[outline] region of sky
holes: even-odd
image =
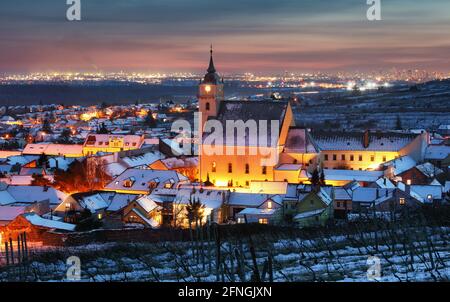
[[[450,0],[381,0],[381,21],[370,21],[366,19],[367,0],[81,0],[81,21],[66,21],[67,0],[0,0],[0,73],[51,71],[91,71],[200,72],[207,68],[210,44],[214,44],[216,68],[223,73],[250,72],[259,73],[329,71],[370,71],[387,70],[394,67],[401,69],[423,69],[450,72]]]

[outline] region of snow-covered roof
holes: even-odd
[[[450,146],[440,146],[431,145],[427,147],[425,154],[425,159],[428,160],[443,160],[447,158],[450,154]]]
[[[417,194],[422,198],[424,202],[428,202],[429,201],[428,196],[431,195],[434,201],[435,200],[441,200],[442,198],[443,187],[441,186],[427,185],[411,185],[411,189],[410,187],[411,192],[413,192]]]
[[[162,163],[169,169],[184,168],[193,167],[197,167],[198,165],[198,157],[193,157],[179,158],[171,157],[173,158],[169,158],[161,160]]]
[[[388,188],[396,188],[396,187],[392,182],[391,180],[385,177],[384,177],[377,179],[376,183],[378,186],[378,187],[387,189]]]
[[[324,169],[324,175],[326,180],[343,181],[350,181],[354,180],[357,181],[370,182],[374,182],[378,179],[383,176],[383,171],[368,171],[350,170]]]
[[[447,193],[445,192],[450,192],[450,181],[446,181],[444,186],[444,190],[443,192]]]
[[[1,190],[0,193],[0,205],[5,205],[9,204],[17,202],[16,201],[16,199],[6,190]]]
[[[125,194],[115,193],[112,197],[110,196],[106,199],[110,202],[108,207],[106,210],[108,211],[115,212],[120,210],[126,206],[128,205],[128,203],[136,199],[136,195],[132,194]],[[101,193],[101,194],[106,201],[104,194],[106,193]]]
[[[284,171],[300,171],[300,170],[302,167],[302,165],[298,164],[282,164],[275,168],[275,170]]]
[[[64,156],[62,155],[73,157],[78,157],[83,155],[83,146],[81,145],[58,144],[48,143],[41,143],[37,144],[27,144],[23,150],[22,154],[37,155],[44,154],[52,156]]]
[[[46,219],[34,213],[25,213],[27,214],[23,214],[23,217],[31,223],[32,225],[52,229],[71,231],[74,231],[76,226],[73,224],[66,223],[58,221]]]
[[[221,207],[224,200],[226,196],[226,192],[221,190],[212,190],[204,189],[200,193],[200,189],[196,189],[193,193],[191,189],[182,189],[178,191],[174,200],[174,204],[188,204],[190,200],[198,200],[207,208],[213,209],[217,209]]]
[[[184,176],[180,174],[175,171],[167,170],[160,170],[138,169],[128,169],[121,174],[117,177],[104,188],[107,190],[114,190],[133,191],[146,192],[150,190],[150,184],[156,184],[156,188],[164,187],[164,185],[170,183],[176,186],[178,183],[187,181],[188,179]]]
[[[97,193],[97,194],[92,195],[88,196],[83,196],[80,201],[80,205],[84,208],[88,208],[93,214],[97,211],[104,209],[108,207],[108,205],[107,201],[105,201],[101,195]]]
[[[298,220],[315,216],[321,215],[325,210],[326,209],[320,209],[312,211],[311,211],[300,213],[294,216],[293,220]]]
[[[367,187],[360,187],[355,189],[352,193],[352,201],[355,202],[373,202],[378,199],[384,196],[388,196],[390,191],[394,190],[392,189],[373,188]]]
[[[58,168],[58,169],[66,171],[69,167],[75,160],[75,158],[71,158],[65,157],[67,158],[61,157],[50,157],[52,158],[48,158],[49,167],[54,169]]]
[[[245,208],[237,214],[238,216],[249,215],[268,216],[270,216],[274,214],[276,210],[277,209],[268,209],[250,208]]]
[[[113,177],[115,177],[121,174],[126,170],[128,169],[128,167],[118,162],[112,162],[114,163],[107,164],[105,165],[105,169],[108,174]]]
[[[154,228],[157,228],[159,225],[155,220],[151,219],[149,219],[138,210],[136,209],[131,210],[150,226]]]
[[[337,200],[351,200],[351,198],[349,194],[346,189],[345,189],[341,187],[335,187],[334,190],[334,199]]]
[[[412,157],[408,156],[403,156],[396,159],[394,159],[383,164],[383,166],[392,168],[393,170],[393,175],[398,175],[416,166],[417,163]]]
[[[158,208],[159,207],[158,204],[147,195],[148,196],[143,196],[137,199],[136,202],[148,213]]]
[[[418,135],[416,134],[391,132],[369,133],[369,143],[366,149],[363,143],[364,133],[348,132],[333,132],[313,131],[310,133],[313,140],[321,151],[393,151],[393,152],[401,150],[413,141]]]
[[[251,193],[235,192],[231,192],[230,195],[228,203],[229,206],[235,206],[252,207],[256,208],[262,204],[271,197],[271,195],[265,194]]]
[[[27,207],[23,206],[0,206],[0,221],[11,221],[13,220],[18,216],[26,212]]]
[[[33,203],[36,201],[42,201],[48,199],[51,205],[57,205],[69,198],[70,196],[62,192],[51,187],[33,186],[8,186],[7,190],[10,195],[18,202],[25,203]]]
[[[420,165],[417,165],[416,168],[423,174],[429,178],[432,178],[445,172],[432,164],[428,162],[427,162]]]
[[[156,151],[152,152],[148,152],[144,154],[136,156],[130,156],[122,158],[122,160],[128,167],[132,167],[147,166],[164,157],[159,151]]]

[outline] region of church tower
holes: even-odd
[[[218,110],[219,110],[220,102],[224,100],[223,82],[220,78],[216,71],[214,64],[213,57],[213,50],[211,45],[210,56],[210,60],[206,75],[204,77],[199,86],[199,90],[198,97],[200,115],[202,119],[200,124],[199,122],[200,132],[204,129],[204,126],[208,118],[211,117],[217,116]]]

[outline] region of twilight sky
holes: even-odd
[[[0,0],[0,72],[57,71],[187,71],[200,72],[207,68],[209,44],[214,43],[216,64],[220,72],[232,72],[335,71],[339,70],[360,71],[396,68],[420,68],[450,72],[450,0],[382,0],[382,21],[369,22],[366,18],[367,0],[82,0],[82,21],[70,22],[66,20],[66,0]]]

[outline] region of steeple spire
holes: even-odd
[[[210,61],[209,66],[207,70],[208,73],[215,73],[216,71],[213,60],[213,46],[211,43],[210,54]]]

